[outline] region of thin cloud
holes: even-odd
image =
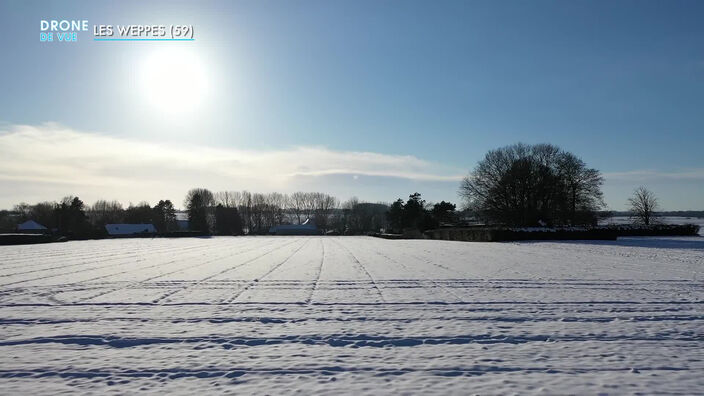
[[[295,179],[302,176],[322,178],[333,175],[353,175],[398,178],[421,182],[458,182],[462,177],[462,170],[444,166],[412,156],[364,152],[330,150],[324,147],[296,147],[280,150],[251,150],[157,143],[121,138],[74,130],[54,123],[38,125],[13,125],[0,129],[0,181],[29,184],[64,184],[68,186],[83,186],[94,191],[128,190],[138,199],[141,190],[152,190],[177,185],[183,190],[193,186],[258,190],[296,190]]]
[[[704,182],[704,169],[694,168],[696,169],[685,169],[667,172],[663,171],[647,170],[637,170],[621,172],[612,172],[604,173],[604,176],[607,182],[648,182],[671,181],[700,181]]]

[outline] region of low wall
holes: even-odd
[[[618,236],[697,236],[700,228],[698,225],[690,224],[683,224],[677,225],[667,224],[647,225],[608,225],[600,227],[601,228],[613,230],[617,232]]]
[[[157,237],[178,238],[183,237],[200,237],[211,236],[208,233],[199,231],[175,231],[173,232],[167,232],[156,234]],[[153,235],[149,235],[149,237],[153,237]]]
[[[520,229],[498,228],[447,228],[426,231],[425,235],[431,239],[463,241],[492,242],[507,241],[536,240],[616,240],[617,236],[616,231],[604,229],[585,229],[567,228],[563,229],[551,228]]]
[[[402,239],[415,239],[413,238],[407,238],[403,236],[405,235],[399,234],[378,233],[371,233],[373,234],[369,234],[369,236],[372,236],[385,239],[395,239],[393,240]]]
[[[0,245],[13,245],[36,244],[42,243],[61,242],[67,239],[56,238],[50,235],[34,234],[0,234]]]
[[[445,240],[490,242],[505,241],[538,240],[615,240],[619,237],[632,236],[698,236],[699,226],[690,224],[684,225],[653,225],[649,226],[625,225],[602,226],[591,228],[570,227],[560,228],[544,228],[540,227],[530,228],[475,227],[457,228],[443,228],[425,231],[425,236],[431,239]]]

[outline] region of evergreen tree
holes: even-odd
[[[217,235],[243,235],[242,220],[236,207],[226,207],[221,204],[218,204],[215,209],[215,224]]]
[[[175,209],[172,202],[169,200],[160,200],[154,207],[152,210],[153,214],[153,222],[158,231],[163,233],[175,231],[177,227]]]
[[[211,213],[215,201],[213,195],[209,190],[202,188],[196,188],[190,190],[187,195],[185,201],[185,205],[187,210],[189,222],[189,228],[194,231],[198,231],[207,233],[211,233],[213,220]]]
[[[392,232],[400,233],[403,229],[404,215],[404,204],[402,200],[398,199],[391,205],[387,213],[387,217]]]
[[[54,211],[56,220],[57,227],[60,233],[67,236],[84,237],[88,235],[89,231],[89,226],[83,201],[76,197],[69,196],[64,198],[56,207]]]

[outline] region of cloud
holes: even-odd
[[[699,181],[704,182],[704,169],[696,168],[692,169],[684,169],[666,172],[667,171],[645,170],[636,170],[621,172],[609,172],[603,174],[607,182],[612,182],[621,183],[625,182],[632,183],[655,182],[670,181]]]
[[[11,125],[0,130],[0,185],[11,186],[24,185],[36,190],[39,185],[53,185],[62,191],[87,191],[107,197],[117,192],[134,200],[150,197],[162,192],[184,191],[192,186],[203,186],[214,189],[243,189],[267,191],[277,190],[285,192],[297,190],[295,183],[299,178],[324,180],[328,176],[351,175],[403,179],[413,182],[459,182],[463,171],[407,155],[393,155],[371,152],[340,151],[319,147],[296,147],[279,150],[250,150],[148,142],[74,130],[54,123],[40,125]],[[319,190],[326,191],[322,184]]]

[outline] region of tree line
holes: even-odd
[[[198,231],[235,235],[239,235],[245,232],[249,234],[266,234],[272,226],[284,224],[301,224],[309,219],[315,222],[320,229],[326,231],[330,229],[332,225],[331,220],[333,212],[339,205],[339,200],[331,195],[317,192],[297,192],[290,195],[276,192],[266,194],[243,191],[225,191],[214,193],[204,188],[194,188],[187,193],[184,203],[191,228]]]
[[[16,204],[12,211],[0,211],[0,231],[13,231],[17,224],[28,220],[32,220],[46,227],[54,233],[76,239],[101,237],[106,234],[105,225],[117,223],[144,224],[151,223],[161,232],[172,232],[178,229],[176,219],[176,210],[170,200],[161,200],[152,207],[146,201],[124,208],[120,202],[116,201],[98,200],[93,205],[87,206],[79,197],[71,196],[66,196],[58,202],[45,201],[32,205],[25,203]]]
[[[422,232],[426,230],[436,228],[442,225],[449,225],[457,223],[459,216],[456,210],[456,205],[449,202],[441,201],[440,203],[430,204],[423,200],[420,193],[416,193],[410,195],[407,201],[399,199],[392,203],[387,213],[387,218],[389,222],[389,231],[393,233],[407,233]]]
[[[465,201],[464,211],[485,224],[497,224],[511,226],[553,226],[596,225],[600,211],[605,205],[601,188],[604,179],[599,171],[589,167],[576,155],[549,144],[528,145],[519,143],[489,151],[460,184],[459,194]],[[271,227],[283,224],[301,224],[308,220],[313,221],[321,231],[345,235],[385,231],[397,233],[418,232],[445,225],[462,224],[455,205],[449,202],[427,203],[417,191],[406,200],[398,199],[391,204],[363,202],[355,198],[342,203],[335,197],[321,192],[267,193],[254,193],[246,191],[222,191],[214,193],[204,188],[195,188],[188,191],[183,203],[191,230],[207,234],[227,235],[266,234]],[[68,196],[57,202],[41,202],[34,205],[23,203],[15,206],[12,212],[0,210],[0,231],[12,231],[18,220],[32,219],[63,235],[78,237],[103,234],[107,223],[152,223],[161,234],[179,231],[177,212],[171,200],[161,200],[152,207],[147,201],[125,207],[118,201],[99,200],[87,207],[78,197]],[[652,192],[641,186],[628,201],[634,220],[648,225],[654,220],[657,200]]]
[[[246,191],[222,191],[214,193],[204,188],[192,188],[186,195],[183,206],[189,229],[205,234],[225,235],[266,234],[272,226],[284,224],[301,224],[309,220],[315,223],[320,230],[345,235],[363,234],[382,231],[387,225],[386,213],[388,209],[388,204],[364,202],[355,197],[342,203],[335,197],[321,192],[296,192],[291,194],[273,193],[254,193]],[[42,202],[35,204],[19,203],[10,211],[0,211],[0,232],[13,232],[18,223],[33,219],[58,234],[77,239],[106,236],[105,225],[119,223],[142,224],[152,223],[159,233],[170,233],[179,231],[177,210],[171,200],[161,200],[153,207],[146,201],[124,207],[118,200],[99,200],[88,206],[79,197],[67,196],[57,202]]]

